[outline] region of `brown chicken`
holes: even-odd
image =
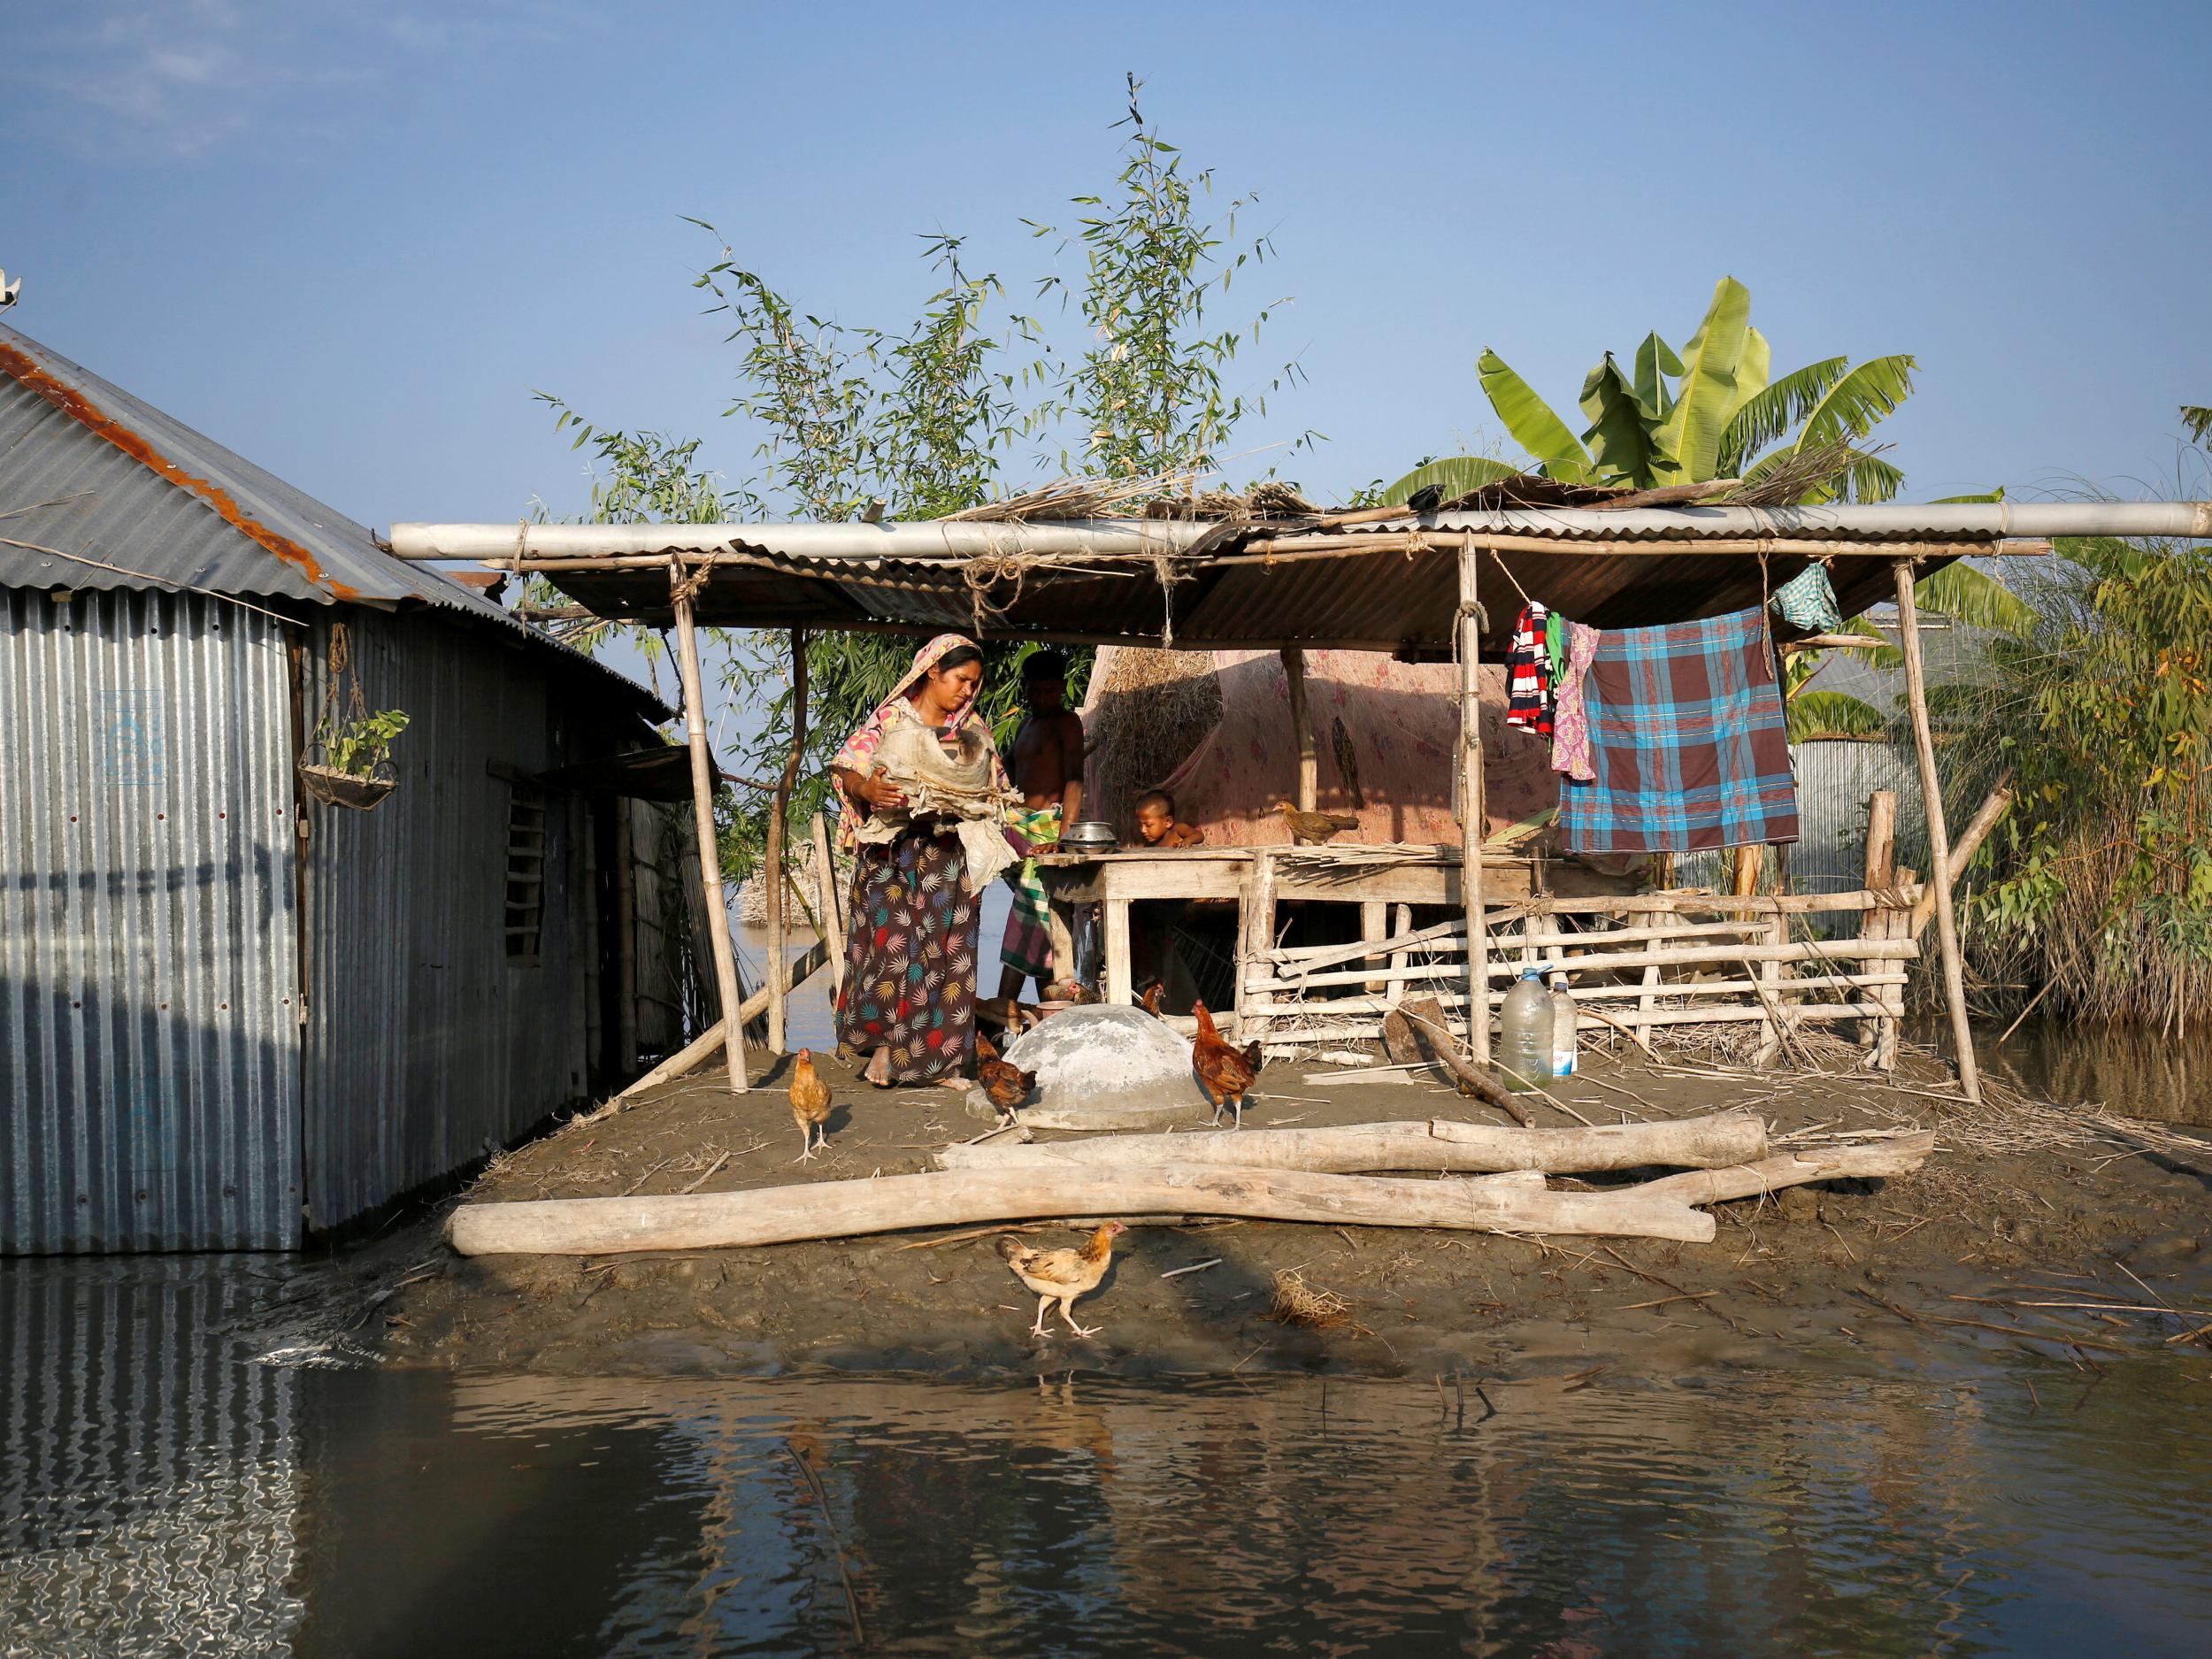
[[[1037,1078],[1035,1071],[1021,1069],[1004,1060],[985,1035],[979,1031],[974,1038],[978,1057],[978,1079],[987,1099],[999,1113],[1001,1125],[1015,1122],[1019,1107],[1035,1087]]]
[[[1333,754],[1347,797],[1356,810],[1364,810],[1366,803],[1359,779],[1356,753],[1349,733],[1340,717],[1332,717],[1332,742]]]
[[[1322,845],[1336,833],[1357,829],[1357,818],[1348,814],[1301,811],[1287,801],[1281,803],[1281,810],[1294,843],[1302,846]]]
[[[1192,1005],[1197,1026],[1192,1057],[1193,1068],[1214,1108],[1213,1121],[1217,1124],[1223,1108],[1233,1108],[1236,1126],[1240,1128],[1242,1099],[1258,1076],[1262,1063],[1260,1045],[1256,1041],[1238,1048],[1222,1037],[1202,1000]]]
[[[816,1071],[810,1049],[803,1048],[796,1056],[788,1092],[792,1113],[803,1134],[803,1154],[794,1162],[811,1159],[819,1136],[819,1145],[826,1148],[826,1124],[833,1104],[830,1088]]]
[[[1099,1328],[1079,1325],[1070,1311],[1074,1302],[1097,1286],[1110,1264],[1112,1240],[1127,1230],[1122,1223],[1108,1221],[1096,1229],[1080,1248],[1040,1250],[1020,1243],[1011,1236],[1002,1235],[995,1247],[1012,1271],[1041,1300],[1031,1334],[1041,1337],[1048,1335],[1044,1325],[1047,1308],[1056,1300],[1062,1318],[1079,1337],[1096,1336]]]
[[[1146,989],[1140,1000],[1140,1004],[1144,1010],[1156,1018],[1164,1018],[1162,1005],[1164,991],[1164,981],[1155,979]]]

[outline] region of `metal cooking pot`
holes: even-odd
[[[1075,822],[1064,830],[1059,839],[1059,845],[1064,849],[1075,851],[1105,851],[1118,849],[1119,837],[1110,823],[1095,819]]]

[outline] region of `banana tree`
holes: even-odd
[[[1801,502],[1891,500],[1904,481],[1898,469],[1859,446],[1869,432],[1910,395],[1914,357],[1894,354],[1854,365],[1847,357],[1832,357],[1773,379],[1770,343],[1749,321],[1750,295],[1734,278],[1723,278],[1704,317],[1680,352],[1655,331],[1638,346],[1627,368],[1609,351],[1585,379],[1578,406],[1588,424],[1578,434],[1494,350],[1486,349],[1477,363],[1481,388],[1501,422],[1530,458],[1527,469],[1563,481],[1652,488],[1735,478],[1754,485],[1816,457],[1832,456],[1842,465],[1798,494]],[[1517,469],[1480,457],[1455,457],[1431,463],[1385,494],[1394,500],[1430,481],[1467,488]]]

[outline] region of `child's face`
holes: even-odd
[[[1041,713],[1052,713],[1063,709],[1065,702],[1065,679],[1056,677],[1026,681],[1024,687],[1025,700],[1033,710]]]
[[[1140,808],[1135,817],[1140,836],[1148,844],[1157,844],[1172,826],[1172,817],[1157,803],[1148,803]]]

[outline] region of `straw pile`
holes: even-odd
[[[1110,819],[1125,841],[1134,836],[1134,802],[1138,795],[1158,786],[1188,758],[1223,718],[1225,705],[1211,654],[1118,647],[1105,660],[1099,696],[1087,720],[1087,747],[1095,759],[1094,816]]]
[[[1279,1270],[1273,1274],[1273,1292],[1268,1316],[1279,1323],[1324,1330],[1351,1323],[1352,1303],[1340,1294],[1308,1283],[1300,1270]]]

